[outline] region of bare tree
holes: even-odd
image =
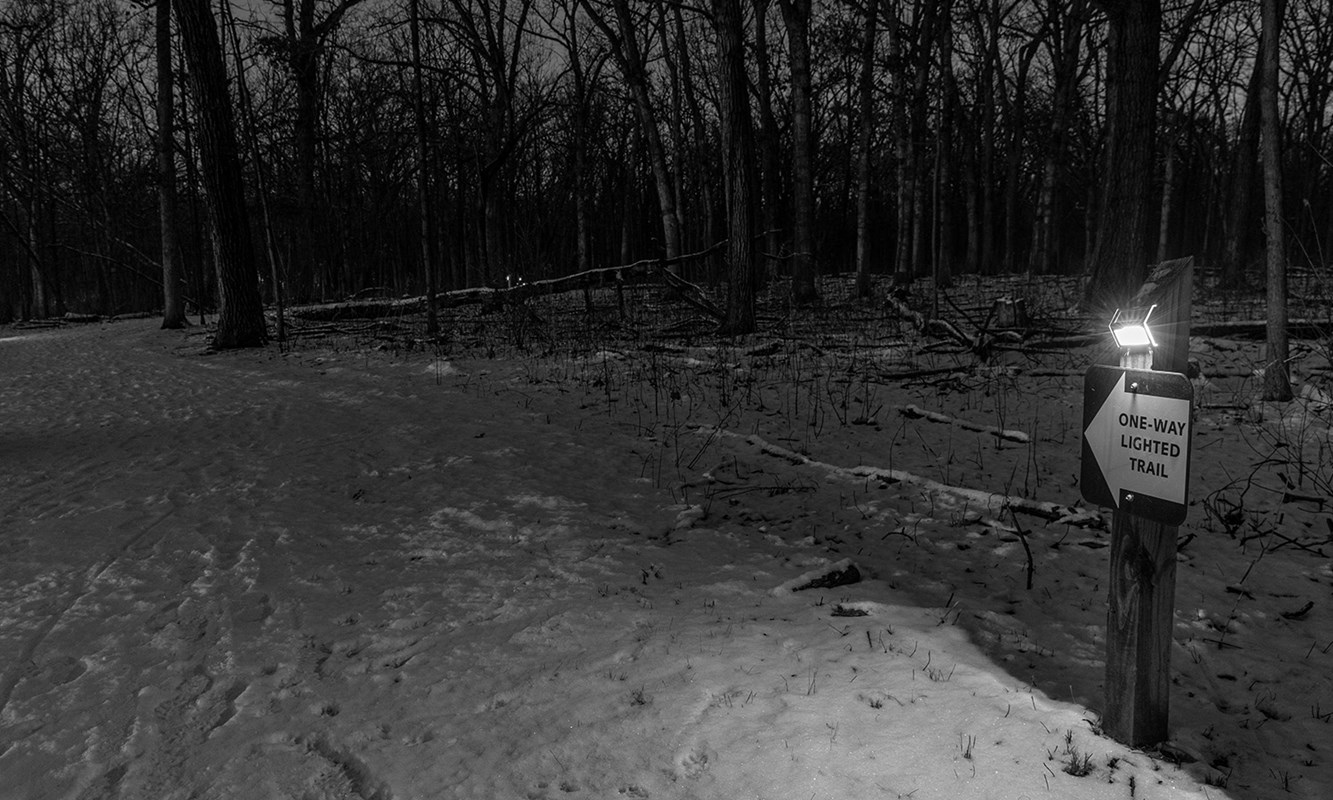
[[[174,85],[172,63],[170,0],[156,0],[155,23],[157,94],[156,114],[158,131],[158,191],[161,231],[161,255],[164,305],[162,329],[183,328],[188,324],[184,310],[182,269],[178,257],[178,240],[176,224],[176,171],[174,155]]]
[[[865,24],[860,53],[861,60],[857,88],[860,115],[857,144],[856,207],[856,295],[867,299],[873,293],[869,268],[870,232],[871,146],[875,123],[874,112],[874,60],[879,4],[878,0],[867,0],[864,13]]]
[[[427,126],[422,74],[422,58],[420,36],[420,17],[419,0],[409,0],[409,28],[412,69],[411,83],[417,163],[417,197],[420,225],[422,268],[425,277],[427,320],[426,328],[429,336],[437,336],[439,332],[434,225],[434,214],[432,208],[432,195],[429,184],[430,165],[429,156],[429,131]]]
[[[768,12],[771,0],[753,0],[754,16],[755,89],[757,110],[759,114],[757,140],[761,170],[762,213],[766,267],[761,271],[761,282],[777,272],[781,247],[780,229],[781,183],[779,133],[773,105],[772,70],[768,37]]]
[[[881,246],[896,273],[920,276],[933,261],[942,282],[947,267],[1069,270],[1061,248],[1081,249],[1094,291],[1110,304],[1138,283],[1147,262],[1175,251],[1203,253],[1234,276],[1256,260],[1262,233],[1259,80],[1245,88],[1257,59],[1259,3],[1210,0],[740,0],[757,164],[748,205],[762,216],[763,245],[752,245],[767,274],[783,259],[794,272],[793,297],[814,298],[817,272],[856,266],[864,289]],[[356,4],[356,0],[267,0],[272,20],[237,25],[227,46],[246,74],[219,97],[244,133],[247,198],[253,231],[286,233],[264,239],[271,266],[291,261],[283,296],[298,302],[377,286],[408,293],[436,275],[459,284],[520,269],[558,273],[649,248],[674,259],[745,225],[728,196],[729,147],[723,138],[714,0],[697,7],[668,0],[417,0],[421,57],[411,55],[406,1]],[[191,295],[210,306],[217,268],[203,245],[197,133],[215,108],[192,93],[168,123],[170,74],[155,80],[153,16],[137,12],[156,0],[0,0],[0,316],[61,314],[63,301],[81,310],[174,309],[172,266],[189,275]],[[1321,263],[1333,234],[1328,67],[1333,63],[1333,37],[1322,0],[1288,0],[1282,32],[1278,98],[1284,169],[1284,244],[1289,262]],[[176,178],[178,240],[162,216]],[[184,159],[160,152],[173,126]],[[419,60],[421,90],[411,82]]]
[[[935,156],[933,213],[934,221],[933,278],[936,288],[951,287],[956,256],[955,237],[955,216],[953,206],[953,187],[956,182],[955,130],[959,107],[957,82],[954,64],[954,32],[952,22],[952,4],[945,4],[941,11],[941,22],[938,27],[939,69],[944,90],[935,136]]]
[[[1001,69],[1000,34],[1001,25],[1017,4],[1017,0],[983,0],[983,10],[976,10],[971,14],[980,63],[975,71],[974,110],[970,116],[975,122],[968,127],[968,146],[973,156],[967,160],[969,192],[969,238],[967,263],[970,269],[986,274],[994,274],[1001,262],[998,251],[999,239],[996,229],[997,210],[996,189],[997,111],[1004,102],[996,97],[1004,78]]]
[[[1098,0],[1107,17],[1107,142],[1103,186],[1098,212],[1096,244],[1093,253],[1087,299],[1096,304],[1115,306],[1129,299],[1142,281],[1149,267],[1155,172],[1157,103],[1161,22],[1161,0]]]
[[[601,8],[593,4],[593,0],[582,0],[584,7],[610,44],[610,51],[630,89],[656,186],[662,225],[664,254],[673,270],[677,269],[675,262],[681,254],[681,236],[672,172],[668,165],[665,148],[658,127],[658,115],[652,101],[648,77],[647,62],[627,0],[611,0],[614,25],[604,15]]]
[[[456,40],[463,47],[471,69],[463,85],[475,99],[480,125],[481,149],[477,173],[481,215],[484,281],[493,282],[516,268],[510,248],[510,221],[505,211],[508,199],[507,176],[514,171],[520,145],[531,132],[533,119],[539,109],[530,106],[521,108],[521,90],[526,74],[525,56],[530,38],[529,19],[532,14],[533,0],[450,0],[451,13],[444,22]]]
[[[589,229],[590,159],[590,107],[599,86],[600,73],[609,55],[603,50],[595,50],[589,53],[580,27],[579,0],[557,0],[556,6],[562,16],[561,25],[553,17],[545,21],[566,50],[570,83],[572,128],[570,139],[571,162],[575,225],[575,265],[579,272],[592,268],[592,254]]]
[[[1278,78],[1279,38],[1285,0],[1262,0],[1262,21],[1260,59],[1262,77],[1261,84],[1261,144],[1264,180],[1266,249],[1267,359],[1264,370],[1263,399],[1286,402],[1292,398],[1288,364],[1289,353],[1287,323],[1287,268],[1284,233],[1281,129],[1278,106]]]
[[[910,26],[900,25],[892,15],[888,21],[889,47],[892,58],[898,58],[903,41],[914,41],[916,48],[910,59],[903,55],[903,64],[911,64],[910,93],[905,82],[900,82],[897,93],[899,104],[895,155],[897,162],[898,200],[896,271],[899,280],[912,280],[924,266],[928,244],[926,232],[926,194],[930,174],[926,168],[926,143],[930,137],[928,113],[931,109],[930,96],[933,55],[939,38],[938,27],[945,0],[917,0],[914,23]]]
[[[1064,166],[1067,142],[1070,137],[1069,122],[1075,107],[1081,63],[1080,53],[1086,27],[1091,17],[1091,9],[1088,0],[1048,0],[1046,9],[1048,26],[1051,31],[1052,93],[1050,125],[1033,229],[1030,267],[1039,274],[1053,272],[1056,250],[1057,230],[1055,220],[1055,208],[1059,175]]]
[[[0,149],[0,182],[6,207],[0,207],[0,218],[13,241],[14,266],[6,295],[12,297],[13,304],[8,311],[22,319],[48,316],[46,276],[48,269],[40,253],[38,230],[40,172],[42,160],[38,144],[42,115],[35,102],[33,86],[42,72],[38,58],[55,20],[49,10],[28,2],[0,7],[4,24],[0,31],[6,38],[0,48],[3,65],[0,76],[0,130],[4,136],[4,147]]]
[[[1006,271],[1016,271],[1020,264],[1020,196],[1028,114],[1028,77],[1032,63],[1039,48],[1040,39],[1033,39],[1020,48],[1011,80],[1014,85],[1013,94],[1002,88],[1001,93],[1005,110],[1005,121],[1008,127],[1008,151],[1006,155],[1004,195],[1004,255],[1003,264]],[[1002,86],[1008,81],[1002,78],[1000,82]]]
[[[809,305],[817,301],[814,231],[815,200],[814,181],[814,160],[815,140],[812,105],[810,31],[812,0],[778,0],[787,34],[791,88],[792,126],[792,191],[793,213],[792,298],[795,305]]]
[[[1256,58],[1248,80],[1238,134],[1233,148],[1227,195],[1223,210],[1225,217],[1221,263],[1223,282],[1226,287],[1235,288],[1245,284],[1245,270],[1252,254],[1259,226],[1255,211],[1256,189],[1255,166],[1259,156],[1260,122],[1260,89],[1262,78],[1262,59]]]
[[[281,0],[282,36],[269,37],[265,43],[279,54],[281,62],[291,76],[295,99],[292,120],[293,141],[295,145],[297,230],[300,255],[294,264],[297,282],[304,284],[323,280],[319,274],[326,249],[319,232],[325,213],[317,192],[316,171],[322,98],[320,79],[327,44],[348,13],[363,0],[336,0],[321,18],[317,13],[317,0]]]
[[[755,328],[755,261],[753,247],[755,232],[755,150],[744,55],[745,47],[740,4],[739,0],[712,0],[713,21],[717,39],[718,92],[728,219],[728,299],[724,331],[733,335],[753,332]]]
[[[1299,199],[1288,221],[1288,233],[1293,244],[1289,249],[1309,263],[1328,265],[1333,254],[1333,173],[1333,90],[1333,27],[1328,5],[1317,0],[1297,0],[1288,4],[1282,19],[1284,51],[1281,60],[1290,73],[1287,123],[1283,126],[1291,144],[1284,156],[1288,165],[1288,199]]]
[[[200,150],[203,183],[211,218],[219,295],[218,326],[212,345],[220,349],[260,346],[268,341],[258,284],[256,263],[243,188],[231,97],[228,92],[225,71],[216,22],[206,0],[173,0],[190,86],[195,96],[196,118],[194,122]]]

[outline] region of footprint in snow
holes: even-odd
[[[677,776],[692,779],[698,779],[717,761],[717,754],[704,742],[696,742],[681,749],[677,754],[675,760]]]

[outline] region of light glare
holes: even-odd
[[[1117,310],[1109,326],[1117,345],[1122,348],[1131,349],[1148,349],[1155,348],[1157,344],[1149,325],[1149,318],[1156,307],[1155,304],[1145,309],[1132,309],[1125,311]]]
[[[1155,343],[1148,328],[1140,323],[1112,329],[1113,336],[1118,346],[1124,348],[1133,348],[1154,347]]]

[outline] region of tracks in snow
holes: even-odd
[[[82,577],[67,590],[61,600],[57,601],[54,611],[46,618],[28,638],[10,667],[0,674],[0,716],[4,712],[22,675],[21,671],[33,662],[37,650],[75,604],[93,589],[97,580],[122,556],[146,540],[172,512],[162,514],[136,533],[132,535],[119,547],[111,551],[88,568]]]

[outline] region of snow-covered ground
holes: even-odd
[[[1201,391],[1190,520],[1181,528],[1170,747],[1166,752],[1133,752],[1099,734],[1108,537],[1088,512],[1058,522],[999,510],[993,492],[1077,507],[1082,356],[880,382],[905,356],[899,347],[868,347],[832,353],[787,342],[780,347],[472,360],[318,346],[206,355],[204,331],[164,332],[146,319],[52,330],[0,329],[0,798],[376,798],[652,798],[836,800],[859,798],[1333,798],[1330,509],[1292,495],[1328,496],[1329,410],[1312,401],[1265,408],[1250,403],[1244,378],[1217,378]],[[1196,356],[1219,375],[1253,356],[1244,344],[1199,340]],[[851,565],[863,579],[840,586],[792,590]]]

